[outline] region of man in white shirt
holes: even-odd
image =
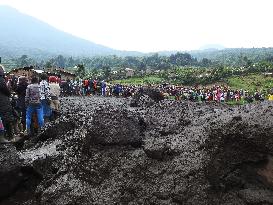
[[[43,110],[43,112],[45,120],[49,119],[49,116],[50,118],[52,112],[49,103],[50,105],[50,89],[49,85],[47,81],[47,74],[43,73],[41,76],[40,88],[41,90],[41,97],[40,97]]]
[[[50,104],[51,110],[52,108],[52,113],[53,117],[57,117],[55,116],[59,114],[60,107],[60,103],[59,99],[61,90],[59,84],[57,82],[57,78],[54,76],[50,76],[49,79],[50,95],[50,100],[51,98]]]

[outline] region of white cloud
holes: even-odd
[[[165,50],[184,50],[197,49],[206,44],[213,44],[217,43],[229,47],[266,47],[273,46],[272,35],[273,37],[273,29],[271,25],[271,19],[273,19],[272,5],[271,0],[68,0],[0,0],[0,4],[5,4],[10,5],[21,11],[44,21],[60,29],[73,34],[103,45],[118,49],[127,50],[152,51]]]

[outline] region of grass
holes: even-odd
[[[132,77],[127,79],[115,80],[110,83],[115,84],[132,85],[137,85],[154,84],[161,84],[164,80],[162,78],[155,76],[146,76],[142,77]]]
[[[273,88],[273,77],[267,77],[261,74],[254,74],[246,76],[232,77],[227,80],[227,85],[233,89],[242,89],[247,90],[251,92],[255,92],[256,90],[264,92],[266,92],[270,89]]]

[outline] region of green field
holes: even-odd
[[[164,82],[164,79],[156,76],[146,76],[142,77],[134,77],[126,79],[116,80],[115,80],[110,83],[115,84],[132,85],[139,85],[156,84],[160,84]]]
[[[247,90],[251,92],[255,92],[256,90],[264,92],[266,92],[272,88],[273,88],[273,77],[267,77],[261,74],[253,74],[251,75],[235,77],[232,77],[227,80],[227,85],[233,89],[243,89]]]

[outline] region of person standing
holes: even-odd
[[[37,77],[33,77],[31,80],[31,84],[27,86],[25,100],[25,102],[27,106],[26,115],[26,134],[29,135],[30,135],[31,131],[30,126],[31,128],[31,123],[32,115],[35,111],[37,115],[39,128],[43,127],[44,123],[43,113],[43,109],[41,101],[41,91],[38,79]]]
[[[41,76],[40,88],[41,92],[41,101],[43,112],[44,118],[46,121],[50,118],[51,114],[50,101],[50,90],[49,83],[47,81],[47,74],[43,73]]]
[[[12,111],[12,107],[9,99],[11,94],[10,91],[7,86],[5,80],[5,73],[4,66],[3,68],[0,64],[0,116],[2,123],[2,129],[4,128],[6,132],[3,132],[3,129],[0,135],[0,143],[7,143],[9,142],[6,138],[7,135],[8,139],[12,139],[13,137],[13,125],[14,119]]]
[[[50,100],[51,98],[50,105],[50,106],[52,110],[52,117],[55,118],[59,113],[60,107],[60,103],[59,99],[60,95],[60,90],[61,90],[59,85],[55,76],[50,76],[49,79],[50,95]]]
[[[83,81],[84,85],[84,96],[87,96],[89,93],[89,81],[90,80],[86,79]]]
[[[103,80],[101,83],[101,94],[102,96],[106,96],[106,82]]]
[[[97,92],[97,80],[95,78],[93,81],[93,84],[94,96]]]
[[[23,131],[26,127],[26,106],[25,102],[26,90],[28,85],[27,78],[24,76],[20,76],[18,80],[18,84],[16,88],[16,92],[18,96],[18,103],[17,105],[22,118],[21,117],[21,122],[23,126]]]

